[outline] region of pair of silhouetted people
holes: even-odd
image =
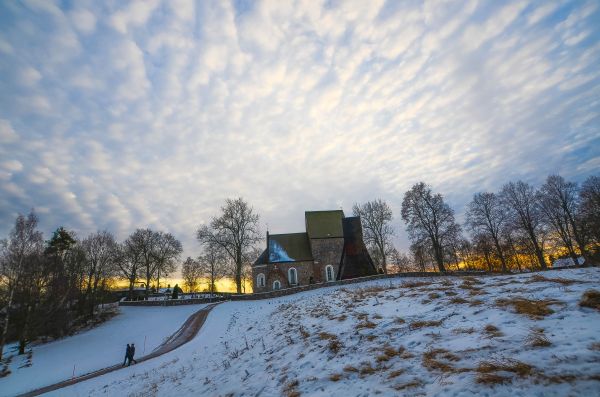
[[[135,365],[138,362],[134,359],[135,351],[135,346],[132,342],[132,344],[127,344],[125,357],[123,365],[124,367],[127,363],[127,366],[131,365],[132,360],[133,361]]]

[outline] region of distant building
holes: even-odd
[[[327,282],[376,274],[376,269],[363,241],[362,229],[359,217],[345,217],[342,210],[305,212],[305,221],[306,233],[268,234],[266,248],[252,266],[253,292],[263,292],[296,286]]]

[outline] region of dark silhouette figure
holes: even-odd
[[[134,364],[137,364],[137,362],[134,358],[135,352],[135,345],[132,343],[130,347],[128,361],[128,367],[129,365],[130,367],[132,360]]]
[[[178,299],[179,293],[182,292],[181,288],[180,288],[177,283],[173,288],[172,297],[172,299]]]
[[[129,344],[127,344],[125,356],[123,364],[123,366],[125,366],[129,359],[131,351],[131,348]]]

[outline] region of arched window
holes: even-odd
[[[273,290],[279,290],[281,287],[280,281],[279,280],[275,280],[273,283]]]
[[[260,273],[257,277],[257,286],[261,288],[265,287],[265,278],[264,274]]]
[[[326,277],[326,281],[329,282],[334,281],[335,279],[335,275],[334,270],[332,265],[328,265],[325,267]]]
[[[295,285],[298,283],[297,280],[297,272],[295,268],[290,268],[288,271],[288,280],[290,285]]]

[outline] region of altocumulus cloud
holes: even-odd
[[[578,181],[600,169],[600,4],[596,1],[517,2],[503,1],[296,1],[71,1],[28,0],[0,2],[0,233],[7,234],[17,213],[36,207],[46,233],[63,224],[82,235],[105,228],[124,238],[138,226],[171,231],[184,242],[187,253],[195,254],[194,229],[216,212],[226,197],[242,196],[252,203],[273,232],[303,230],[302,211],[307,209],[350,208],[353,202],[382,197],[392,204],[398,217],[403,192],[420,179],[444,193],[459,214],[474,191],[495,190],[510,179],[520,178],[538,184],[550,172]],[[399,245],[404,245],[403,225],[397,220]]]

